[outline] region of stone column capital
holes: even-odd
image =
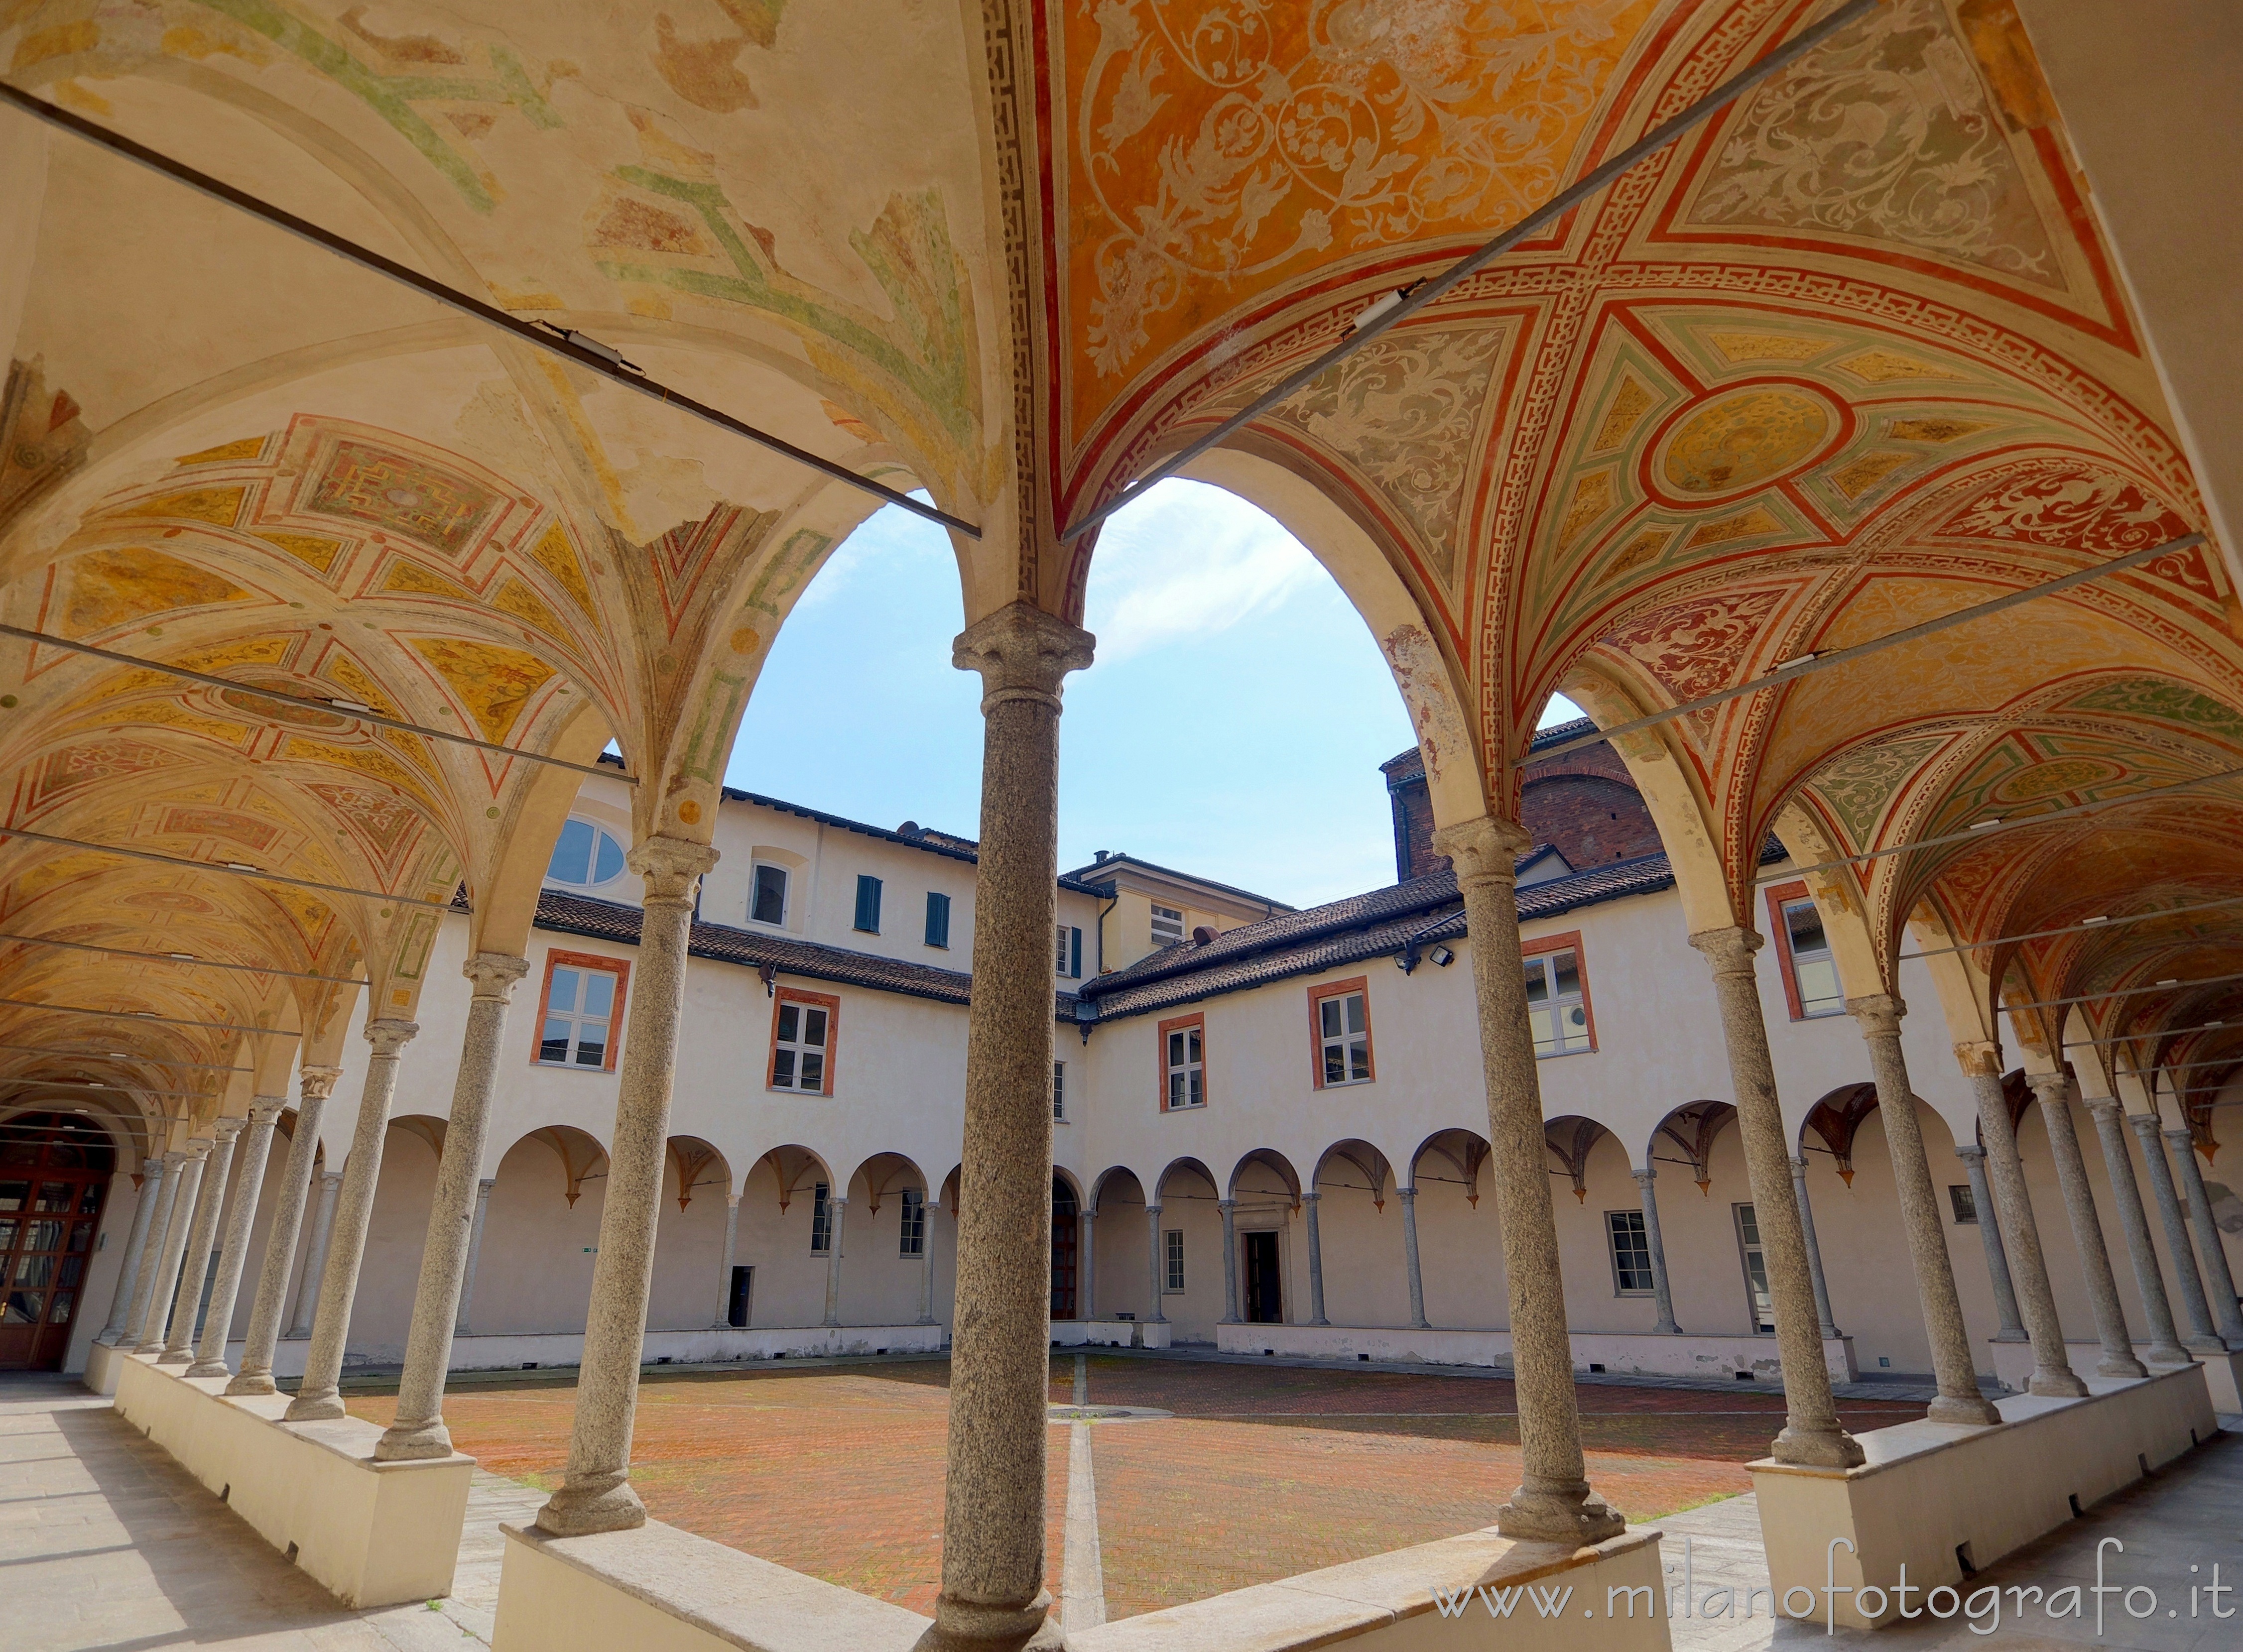
[[[1984,1160],[1985,1157],[1985,1151],[1984,1147],[1975,1143],[1958,1144],[1955,1149],[1957,1156],[1967,1165],[1976,1164]]]
[[[199,1162],[206,1158],[215,1144],[212,1138],[197,1137],[189,1138],[184,1156],[185,1159]]]
[[[342,1070],[339,1065],[306,1065],[299,1069],[299,1094],[303,1102],[324,1101],[331,1096],[334,1085],[340,1077]]]
[[[742,1194],[736,1192],[728,1192],[725,1196],[729,1210],[737,1211],[741,1201]]]
[[[662,903],[690,903],[695,882],[717,863],[720,855],[712,846],[664,836],[654,836],[636,843],[626,854],[626,866],[644,881],[644,901],[648,905]]]
[[[141,1172],[144,1179],[160,1175],[165,1166],[165,1158],[160,1156],[151,1156],[144,1158],[141,1167]]]
[[[488,1197],[495,1185],[495,1176],[478,1179],[478,1190],[479,1197]]]
[[[2129,1113],[2125,1114],[2125,1123],[2134,1130],[2139,1138],[2146,1144],[2157,1139],[2161,1121],[2155,1113]]]
[[[2083,1097],[2084,1105],[2092,1116],[2099,1121],[2105,1116],[2106,1109],[2114,1118],[2121,1111],[2121,1105],[2115,1097]]]
[[[1899,1036],[1901,1020],[1906,1014],[1905,1002],[1895,995],[1879,993],[1846,998],[1846,1011],[1856,1020],[1865,1038]]]
[[[291,1105],[286,1096],[256,1096],[252,1098],[248,1122],[270,1125],[276,1121],[282,1111]]]
[[[1486,880],[1514,884],[1517,858],[1534,846],[1532,836],[1517,822],[1485,815],[1437,829],[1431,842],[1435,852],[1447,856],[1452,863],[1460,885]]]
[[[1300,1202],[1306,1204],[1315,1203],[1320,1200],[1320,1192],[1312,1190],[1303,1192],[1300,1196]]]
[[[2186,1125],[2164,1127],[2161,1132],[2166,1139],[2179,1145],[2189,1147],[2192,1152],[2194,1137],[2192,1131]]]
[[[322,1172],[320,1179],[324,1191],[332,1192],[339,1186],[343,1179],[343,1172],[338,1171]]]
[[[2026,1081],[2038,1099],[2050,1105],[2061,1106],[2068,1102],[2069,1081],[2067,1076],[2061,1072],[2028,1073]]]
[[[1236,1200],[1228,1197],[1217,1201],[1219,1209],[1226,1212],[1234,1212],[1236,1205]]]
[[[249,1125],[250,1118],[245,1117],[223,1117],[214,1121],[213,1129],[216,1133],[216,1142],[219,1145],[230,1144]]]
[[[847,1199],[843,1196],[829,1194],[828,1202],[829,1209],[845,1207],[848,1202]]]
[[[1953,1047],[1962,1071],[1967,1077],[1998,1077],[2001,1064],[1999,1046],[1992,1040],[1957,1040]]]
[[[189,1152],[184,1149],[173,1149],[166,1152],[162,1157],[162,1162],[167,1170],[175,1170],[191,1156]]]
[[[979,672],[985,682],[981,709],[985,715],[997,704],[1024,700],[1058,710],[1064,676],[1092,664],[1096,637],[1020,600],[974,622],[953,640],[953,666],[960,669]]]
[[[1752,976],[1755,971],[1753,955],[1765,944],[1759,933],[1741,924],[1694,932],[1687,937],[1690,945],[1707,956],[1716,976]]]
[[[1413,1204],[1415,1196],[1418,1190],[1412,1185],[1398,1185],[1396,1192],[1398,1197],[1406,1205]]]
[[[1089,1205],[1083,1208],[1080,1213],[1083,1219],[1095,1221],[1099,1214],[1099,1211],[1095,1205]]]
[[[398,1055],[420,1030],[416,1023],[399,1018],[386,1017],[368,1023],[362,1033],[373,1049],[373,1055],[377,1059]]]
[[[527,974],[529,966],[526,959],[498,952],[479,951],[463,962],[461,974],[473,984],[473,997],[508,1000],[513,986]]]
[[[1147,1204],[1146,1209],[1148,1216],[1156,1217],[1161,1214],[1163,1207],[1159,1202]]]
[[[1654,1167],[1647,1166],[1632,1171],[1632,1176],[1640,1186],[1647,1187],[1655,1180],[1657,1173]]]

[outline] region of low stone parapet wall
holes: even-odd
[[[1820,1469],[1764,1460],[1749,1464],[1778,1609],[1786,1615],[1872,1628],[1894,1620],[1905,1603],[1893,1591],[1904,1581],[1921,1613],[1928,1590],[1964,1585],[1970,1570],[1981,1570],[2211,1438],[2218,1427],[2200,1367],[2190,1366],[2143,1380],[2087,1380],[2091,1394],[2079,1400],[2015,1395],[1997,1402],[2004,1421],[1987,1427],[1916,1420],[1857,1434],[1869,1461],[1849,1470]]]
[[[1216,1344],[1219,1352],[1301,1357],[1502,1367],[1511,1364],[1512,1346],[1508,1331],[1253,1324],[1218,1325]],[[1570,1337],[1576,1372],[1734,1380],[1742,1373],[1755,1380],[1781,1380],[1779,1353],[1772,1337],[1575,1332]],[[1834,1381],[1853,1381],[1858,1374],[1850,1337],[1824,1342],[1826,1363]]]
[[[1370,1652],[1662,1652],[1669,1646],[1658,1532],[1633,1531],[1590,1549],[1516,1543],[1490,1530],[1430,1543],[1068,1634],[1075,1652],[1297,1652],[1343,1643]],[[805,1652],[826,1647],[856,1652],[909,1652],[930,1621],[904,1608],[790,1570],[652,1521],[636,1530],[567,1539],[509,1524],[493,1652],[548,1652],[626,1647],[643,1652]]]
[[[283,1421],[287,1395],[226,1397],[226,1378],[190,1379],[135,1353],[118,1361],[115,1409],[348,1608],[361,1608],[439,1597],[450,1593],[475,1462],[464,1455],[419,1461],[375,1462],[372,1453],[383,1430],[355,1418],[292,1424]]]
[[[2243,1353],[2198,1354],[2198,1363],[2203,1367],[2213,1407],[2217,1413],[2233,1414],[2243,1411]],[[2022,1393],[2028,1389],[2035,1358],[2029,1341],[2005,1341],[1997,1339],[1989,1340],[1996,1377],[2009,1388]],[[2101,1343],[2092,1340],[2076,1340],[2066,1342],[2069,1360],[2075,1372],[2092,1372],[2102,1353]],[[2145,1359],[2151,1345],[2138,1341],[2132,1347],[2137,1357]]]

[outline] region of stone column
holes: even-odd
[[[924,1246],[919,1325],[931,1325],[939,1323],[934,1309],[935,1292],[935,1216],[941,1207],[938,1199],[930,1199],[923,1205]]]
[[[828,1201],[829,1217],[829,1258],[823,1324],[829,1328],[840,1326],[839,1299],[844,1235],[847,1202],[845,1198],[830,1197]]]
[[[1079,1266],[1081,1315],[1086,1324],[1095,1320],[1095,1225],[1097,1213],[1095,1207],[1086,1207],[1080,1214]]]
[[[320,1192],[312,1218],[312,1231],[287,1334],[293,1340],[310,1337],[333,1228],[335,1210],[343,1178],[341,1172],[324,1172],[318,1176]]]
[[[302,1382],[283,1420],[289,1421],[334,1419],[347,1414],[338,1393],[346,1344],[381,1166],[402,1047],[420,1031],[416,1023],[385,1017],[368,1023],[363,1032],[372,1049],[354,1130],[326,1242],[316,1310]]]
[[[1999,1320],[1999,1328],[1993,1340],[2016,1344],[2027,1340],[2017,1305],[1993,1198],[1986,1178],[1984,1150],[1974,1142],[1957,1146],[1957,1155],[1964,1166]]]
[[[1090,664],[1095,640],[1088,634],[1019,601],[975,623],[955,641],[953,663],[982,675],[985,744],[969,1034],[941,1590],[922,1648],[1014,1647],[1037,1636],[1061,1644],[1044,1586],[1053,1036],[1051,942],[1055,919],[1056,808],[1061,688],[1066,675]]]
[[[2051,1140],[2051,1154],[2083,1268],[2102,1350],[2096,1373],[2104,1378],[2144,1377],[2147,1369],[2133,1356],[2131,1336],[2125,1318],[2070,1108],[2068,1078],[2061,1073],[2031,1075],[2028,1081],[2037,1098]]]
[[[1997,1052],[1990,1043],[1958,1048],[1976,1095],[1981,1140],[2022,1313],[2036,1362],[2028,1391],[2037,1395],[2078,1396],[2087,1393],[2085,1383],[2071,1369],[2016,1143],[2014,1128],[2003,1090]]]
[[[2185,1125],[2164,1132],[2166,1140],[2171,1143],[2203,1268],[2203,1281],[2215,1320],[2216,1333],[2231,1350],[2243,1347],[2243,1322],[2232,1273],[2204,1185],[2191,1131]]]
[[[103,1346],[114,1346],[123,1336],[149,1267],[149,1237],[165,1178],[165,1164],[161,1156],[144,1158],[134,1217],[125,1246],[109,1320],[95,1340]]]
[[[1148,1226],[1151,1297],[1148,1322],[1166,1323],[1164,1310],[1165,1263],[1160,1220],[1162,1206],[1155,1202],[1146,1206]]]
[[[477,1235],[478,1189],[511,991],[529,968],[525,959],[500,953],[477,952],[464,962],[461,973],[471,984],[470,1003],[428,1225],[394,1420],[374,1447],[376,1461],[432,1460],[453,1455],[452,1441],[441,1414],[453,1340],[464,1305],[471,1238]]]
[[[1707,957],[1713,975],[1759,1237],[1768,1276],[1787,1403],[1787,1424],[1772,1444],[1772,1454],[1781,1461],[1812,1466],[1849,1467],[1864,1461],[1862,1448],[1837,1421],[1798,1210],[1791,1193],[1789,1132],[1782,1118],[1756,980],[1754,956],[1764,942],[1748,928],[1736,926],[1693,933],[1688,943]]]
[[[1998,1423],[1999,1413],[1980,1393],[1970,1342],[1960,1303],[1901,1040],[1900,1024],[1906,1005],[1892,995],[1875,994],[1848,999],[1847,1011],[1856,1018],[1868,1046],[1916,1288],[1932,1357],[1938,1393],[1926,1413],[1930,1420],[1974,1425]]]
[[[541,1528],[562,1536],[636,1528],[645,1522],[644,1506],[629,1482],[629,1461],[666,1152],[693,905],[699,878],[717,861],[717,852],[708,846],[657,835],[634,846],[626,861],[643,883],[642,931],[618,1082],[618,1100],[565,1481],[535,1517]]]
[[[253,1098],[246,1130],[238,1145],[233,1196],[226,1214],[219,1262],[194,1360],[185,1374],[199,1378],[232,1375],[226,1360],[226,1346],[274,1127],[287,1103],[286,1096]]]
[[[236,1140],[248,1122],[246,1118],[220,1118],[213,1125],[216,1144],[206,1163],[196,1199],[192,1226],[177,1286],[169,1332],[158,1363],[188,1365],[194,1360],[193,1342],[205,1283],[209,1279],[211,1257],[217,1246],[219,1219],[226,1199],[228,1176]]]
[[[455,1336],[471,1334],[471,1307],[475,1286],[479,1269],[480,1250],[486,1226],[490,1197],[495,1184],[495,1177],[478,1179],[458,1310],[455,1320]]]
[[[1656,1169],[1648,1165],[1633,1172],[1639,1187],[1645,1225],[1647,1252],[1652,1273],[1657,1319],[1654,1331],[1660,1333],[1680,1334],[1674,1317],[1654,1187]]]
[[[1226,1198],[1218,1201],[1223,1234],[1223,1255],[1225,1282],[1225,1312],[1222,1322],[1227,1324],[1240,1323],[1238,1276],[1234,1219],[1235,1200]],[[1411,1247],[1413,1263],[1412,1271],[1414,1283],[1414,1243]]]
[[[1310,1308],[1310,1325],[1329,1326],[1325,1307],[1319,1223],[1320,1194],[1313,1190],[1303,1193],[1302,1201],[1305,1213]]]
[[[1799,1210],[1821,1333],[1826,1341],[1840,1338],[1843,1334],[1835,1323],[1821,1257],[1807,1182],[1808,1162],[1803,1152],[1791,1159],[1791,1168],[1795,1196]]]
[[[733,1271],[736,1265],[738,1222],[741,1193],[728,1191],[725,1230],[720,1267],[719,1289],[713,1326],[719,1327],[729,1326]]]
[[[283,1306],[303,1219],[313,1165],[318,1152],[320,1125],[327,1100],[341,1071],[336,1066],[305,1066],[299,1070],[300,1092],[296,1123],[277,1197],[239,1372],[226,1391],[228,1394],[267,1394],[276,1392],[272,1373]]]
[[[1431,1328],[1425,1311],[1422,1273],[1414,1206],[1416,1189],[1412,1186],[1398,1186],[1397,1192],[1401,1205],[1406,1281],[1410,1307],[1411,1326],[1416,1328]]]
[[[163,1353],[176,1286],[186,1250],[188,1232],[208,1154],[213,1144],[209,1138],[192,1138],[168,1181],[174,1186],[167,1208],[163,1242],[133,1352],[154,1355]]]
[[[1434,849],[1452,858],[1463,897],[1471,950],[1493,1173],[1507,1283],[1523,1463],[1522,1483],[1499,1513],[1499,1526],[1506,1537],[1577,1546],[1601,1541],[1625,1528],[1624,1517],[1593,1494],[1586,1481],[1547,1164],[1548,1157],[1519,939],[1514,862],[1532,842],[1516,823],[1485,816],[1445,827],[1435,834]]]
[[[2224,1340],[2216,1333],[2208,1303],[2159,1132],[2159,1118],[2154,1112],[2128,1115],[2125,1121],[2137,1135],[2157,1204],[2191,1330],[2183,1346],[2193,1354],[2221,1355],[2227,1352]]]
[[[2162,1274],[2126,1145],[2122,1106],[2113,1097],[2089,1098],[2085,1102],[2095,1125],[2120,1225],[2147,1320],[2151,1345],[2145,1357],[2148,1366],[2175,1367],[2192,1363],[2192,1355],[2179,1344]]]

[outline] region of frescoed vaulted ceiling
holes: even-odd
[[[28,0],[0,15],[7,79],[514,312],[599,338],[652,377],[989,527],[957,542],[970,617],[1018,597],[1079,616],[1096,541],[1056,532],[1346,335],[1364,306],[1447,265],[1822,16],[1835,0],[684,0],[663,10],[326,0]],[[1891,0],[1249,425],[1230,444],[1327,500],[1417,617],[1386,644],[1409,696],[1435,678],[1498,812],[1540,706],[1562,687],[1609,722],[1657,711],[2209,527],[2139,322],[2014,0]],[[869,503],[774,454],[549,359],[61,135],[0,271],[26,291],[0,427],[0,606],[9,624],[519,749],[589,756],[611,736],[639,779],[640,830],[704,835],[732,727],[791,602]],[[1714,850],[1732,913],[1751,922],[1759,844],[1787,822],[1850,861],[1829,884],[1864,915],[1886,967],[1913,936],[1977,942],[2112,917],[2112,928],[1977,949],[1972,967],[2017,1003],[2237,971],[2231,912],[2117,923],[2243,891],[2243,624],[2233,547],[2213,542],[1663,725],[1642,742]],[[40,932],[268,959],[311,974],[377,973],[373,1007],[409,1005],[415,899],[481,898],[514,845],[556,820],[531,762],[19,642],[0,643],[0,760],[17,827],[194,859],[236,859],[375,897],[327,897],[17,840],[0,851],[0,899]],[[60,996],[63,964],[0,954],[0,997]],[[2108,1003],[2129,1029],[2219,1017],[2153,991]],[[280,986],[197,982],[232,1023],[276,1011]]]

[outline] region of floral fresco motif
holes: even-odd
[[[1356,467],[1374,480],[1416,527],[1445,581],[1453,575],[1458,507],[1493,361],[1507,335],[1502,327],[1445,332],[1388,334],[1316,381],[1277,413],[1335,452],[1349,454]]]
[[[1071,307],[1093,377],[1117,381],[1268,280],[1310,264],[1449,230],[1477,236],[1538,205],[1560,187],[1570,155],[1615,66],[1652,9],[1641,0],[1469,0],[1401,9],[1374,0],[1105,0],[1068,8],[1068,59],[1085,65],[1073,96]]]
[[[1809,784],[1849,836],[1849,848],[1859,848],[1870,842],[1870,835],[1894,793],[1944,742],[1944,737],[1868,744],[1847,752],[1823,768]]]
[[[1727,686],[1789,593],[1781,588],[1761,588],[1727,593],[1663,608],[1636,621],[1612,643],[1649,670],[1680,701],[1688,701]]]
[[[2012,480],[1949,518],[1940,530],[1941,536],[2017,541],[2112,554],[2147,548],[2189,532],[2188,523],[2135,483],[2111,474],[2066,466]]]
[[[1782,73],[1751,97],[1700,189],[1691,216],[1707,225],[1763,225],[1828,231],[1920,248],[2051,285],[2061,281],[2047,233],[1969,49],[1954,36],[1937,0],[1905,0],[1877,10],[1842,36]]]

